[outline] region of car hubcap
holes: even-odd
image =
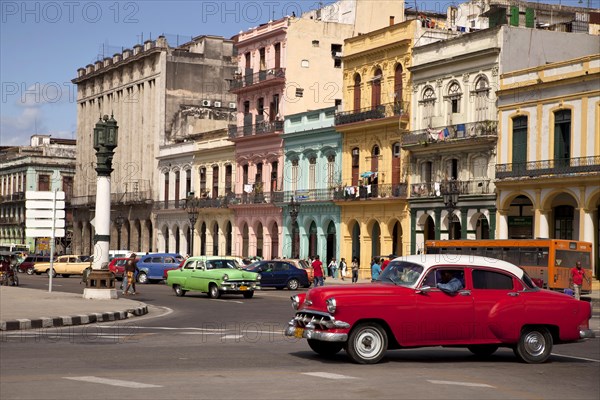
[[[380,352],[382,347],[383,339],[380,334],[376,330],[370,329],[366,329],[357,336],[356,341],[356,350],[359,355],[364,359],[371,359],[376,357]]]
[[[542,354],[545,350],[545,341],[543,336],[538,332],[531,332],[526,335],[524,342],[524,346],[527,353],[533,356],[538,356]]]
[[[290,288],[292,289],[296,289],[298,288],[298,284],[297,281],[294,281],[290,282]]]

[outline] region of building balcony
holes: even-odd
[[[377,184],[341,187],[334,192],[334,200],[339,201],[368,200],[378,200],[401,199],[405,199],[407,196],[407,183],[401,183],[399,184]]]
[[[283,121],[264,121],[257,124],[251,125],[247,125],[238,127],[237,125],[230,125],[228,131],[230,139],[234,139],[244,137],[255,136],[274,133],[283,132],[284,125]]]
[[[228,205],[234,206],[239,205],[257,204],[261,204],[278,203],[283,201],[283,192],[269,192],[255,191],[250,193],[235,194],[231,194],[228,198]]]
[[[152,191],[150,188],[150,182],[147,180],[135,180],[131,181],[125,182],[121,186],[124,191],[116,192],[111,193],[111,204],[122,204],[126,205],[149,204],[153,202],[152,195]],[[90,195],[84,196],[71,197],[71,205],[75,207],[80,207],[84,206],[95,205],[96,197],[96,185],[91,185],[87,188]]]
[[[25,193],[23,192],[15,192],[15,193],[8,195],[0,196],[0,203],[8,203],[25,201]]]
[[[23,218],[13,217],[0,217],[0,226],[9,226],[20,225],[21,223],[25,223]]]
[[[336,113],[335,118],[335,126],[361,122],[369,120],[381,119],[394,116],[408,120],[409,116],[409,103],[405,102],[396,102],[392,103],[383,104],[373,107],[364,108],[357,110],[341,112]]]
[[[204,209],[209,208],[226,208],[229,203],[229,198],[225,196],[221,196],[216,198],[193,198],[195,207]],[[164,201],[156,201],[153,206],[154,210],[180,210],[185,211],[187,202],[187,199],[178,199],[180,200]]]
[[[501,164],[496,165],[496,179],[551,176],[556,176],[577,174],[600,173],[600,156],[591,156],[589,157],[584,157],[564,159],[545,160],[519,163]]]
[[[292,197],[299,203],[308,202],[318,202],[333,201],[337,192],[337,189],[331,188],[329,189],[317,189],[295,190],[274,192],[274,201],[280,203],[285,204],[290,202]]]
[[[423,198],[440,197],[445,193],[456,192],[460,195],[482,195],[493,194],[494,191],[490,184],[492,180],[488,179],[474,179],[476,180],[462,181],[456,181],[419,183],[411,184],[410,193],[410,198]]]
[[[245,75],[238,74],[233,77],[235,78],[231,81],[230,90],[231,93],[239,93],[245,89],[262,83],[273,84],[285,83],[285,76],[286,78],[285,68],[274,68],[270,69],[265,69],[253,74],[252,69],[247,69]]]
[[[445,126],[445,127],[430,128],[412,131],[408,134],[402,136],[401,141],[402,148],[411,148],[425,146],[437,143],[442,143],[450,141],[457,141],[470,140],[480,138],[488,138],[497,139],[498,134],[497,129],[497,121],[488,120],[477,122]]]

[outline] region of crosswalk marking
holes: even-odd
[[[105,384],[107,385],[123,387],[142,389],[143,388],[152,388],[163,387],[160,385],[156,385],[137,382],[120,380],[116,379],[111,379],[92,376],[83,376],[79,377],[64,377],[64,379],[93,383]]]
[[[303,373],[301,374],[311,376],[318,377],[328,379],[338,380],[351,379],[360,379],[355,377],[338,374],[331,373],[325,372],[310,372],[308,373]]]

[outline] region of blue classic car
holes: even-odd
[[[154,281],[160,281],[164,279],[163,274],[165,269],[170,269],[179,265],[183,259],[182,255],[175,253],[156,253],[143,256],[137,261],[137,266],[139,270],[137,277],[137,281],[140,283],[148,283]]]
[[[251,264],[245,268],[248,271],[260,273],[261,277],[261,287],[274,287],[278,289],[282,289],[286,287],[291,290],[297,290],[300,286],[305,287],[310,287],[308,275],[306,270],[299,268],[290,262],[283,260],[267,260],[263,261],[259,261]]]

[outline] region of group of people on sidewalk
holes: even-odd
[[[348,267],[345,258],[341,258],[339,265],[335,258],[332,258],[326,267],[321,260],[319,255],[316,255],[314,260],[311,263],[314,275],[314,285],[315,287],[324,285],[324,280],[329,277],[335,280],[339,273],[341,281],[347,277]],[[375,281],[386,266],[395,256],[391,255],[382,264],[379,257],[374,257],[371,266],[371,281]],[[352,283],[358,283],[358,278],[360,265],[357,257],[353,257],[350,267]]]

